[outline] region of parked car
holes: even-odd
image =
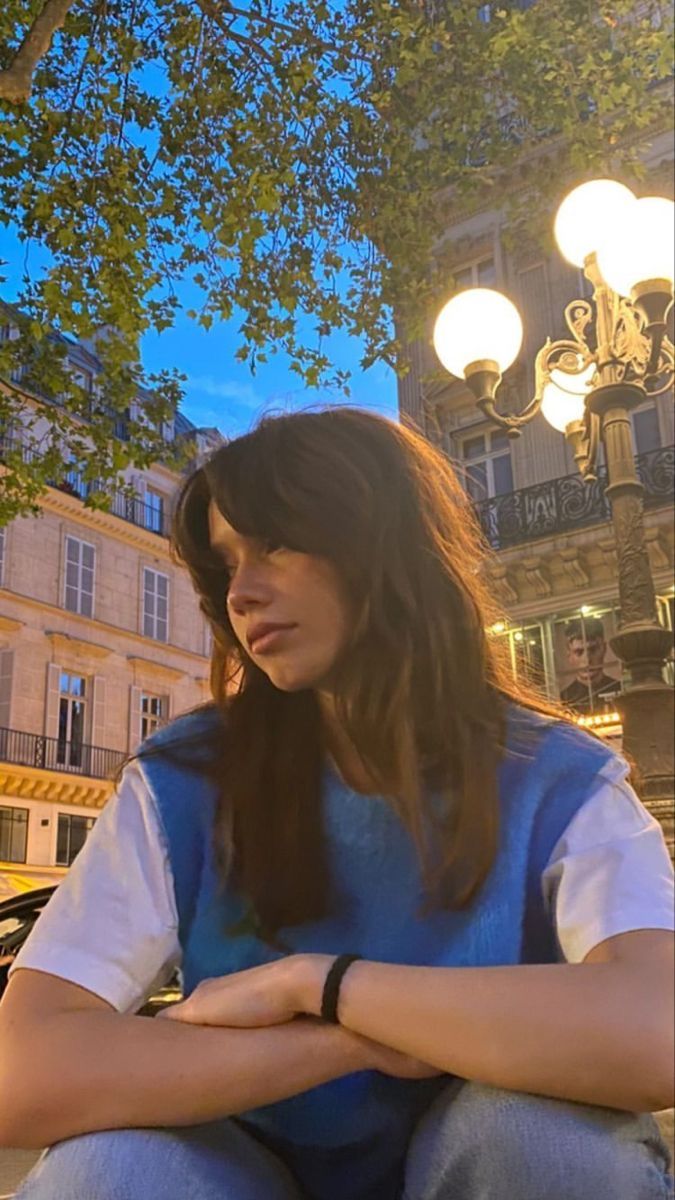
[[[56,885],[51,885],[14,896],[0,903],[0,998],[7,984],[9,969],[14,958],[24,944],[48,901],[56,889]],[[153,1016],[163,1008],[181,999],[180,979],[177,972],[166,985],[146,1001],[139,1011],[139,1015]]]

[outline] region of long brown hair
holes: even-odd
[[[313,691],[280,692],[237,642],[227,612],[227,571],[209,544],[208,509],[211,499],[239,534],[331,560],[343,580],[355,614],[351,636],[338,664],[334,694],[338,716],[376,787],[396,804],[419,849],[430,903],[458,907],[468,904],[487,876],[495,857],[499,828],[496,772],[504,740],[505,707],[508,699],[542,711],[547,702],[517,686],[496,640],[485,631],[497,617],[481,574],[487,550],[468,499],[443,455],[412,431],[368,412],[343,407],[264,418],[252,432],[220,447],[182,486],[174,516],[173,545],[177,558],[187,566],[214,637],[211,678],[213,698],[223,715],[223,735],[214,747],[213,773],[219,792],[215,836],[223,872],[232,870],[267,932],[318,917],[326,912],[326,863],[320,797],[325,752],[318,701]],[[443,842],[442,867],[433,872],[429,864],[429,822]],[[432,789],[446,799],[431,812],[427,797]]]

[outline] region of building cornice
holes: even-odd
[[[556,612],[577,608],[581,598],[594,604],[617,601],[617,575],[616,550],[611,523],[607,522],[568,533],[525,543],[494,553],[485,564],[485,579],[512,621],[538,619]],[[663,510],[650,510],[645,513],[645,534],[656,594],[669,594],[673,581],[672,505]]]
[[[35,609],[59,620],[67,617],[69,624],[75,622],[81,625],[83,632],[91,633],[93,628],[102,635],[108,634],[124,638],[140,646],[171,653],[182,657],[190,663],[192,668],[203,671],[209,660],[206,656],[171,643],[159,643],[146,637],[139,632],[120,627],[92,618],[66,611],[55,605],[0,586],[0,600],[5,599],[20,605]],[[89,650],[90,644],[86,638],[79,639],[75,637],[74,641],[78,641]],[[112,646],[110,653],[124,653]],[[60,631],[49,631],[54,635]],[[60,636],[66,637],[65,633]]]
[[[0,614],[0,632],[16,632],[20,630],[24,624],[22,621],[12,618]]]
[[[4,763],[0,761],[0,795],[26,800],[40,800],[61,804],[101,809],[112,793],[114,785],[111,781],[95,779],[67,773]]]
[[[48,630],[44,634],[49,640],[54,650],[59,654],[63,651],[70,651],[75,650],[85,654],[90,658],[104,659],[114,652],[111,648],[87,640],[75,637],[71,634]]]
[[[183,678],[186,672],[184,670],[171,667],[164,663],[160,663],[155,660],[136,655],[128,655],[127,660],[134,668],[135,671],[149,674],[154,678],[163,678],[169,682],[177,682]]]
[[[90,529],[96,530],[119,541],[142,549],[153,556],[171,561],[168,538],[124,520],[123,518],[102,510],[86,507],[83,500],[50,487],[40,501],[41,505],[45,510],[67,518]]]

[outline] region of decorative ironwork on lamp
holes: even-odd
[[[675,204],[658,196],[638,199],[623,184],[600,179],[577,187],[564,201],[556,217],[555,233],[563,256],[582,270],[593,287],[593,300],[575,299],[565,308],[565,320],[572,338],[546,341],[535,359],[535,389],[533,398],[518,415],[502,415],[495,406],[502,375],[519,354],[523,333],[519,311],[506,296],[491,289],[468,288],[451,299],[438,316],[434,332],[434,345],[441,363],[453,374],[465,379],[484,415],[515,437],[539,412],[571,442],[578,467],[585,478],[594,479],[600,435],[600,414],[608,396],[596,396],[603,387],[622,384],[622,399],[631,408],[671,387],[675,376],[675,350],[666,333],[667,314],[673,300]]]

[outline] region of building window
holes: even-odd
[[[4,806],[0,808],[0,861],[11,863],[26,863],[28,821],[28,810],[23,808]]]
[[[166,721],[167,707],[167,697],[143,692],[141,696],[140,709],[140,737],[142,741],[162,725]]]
[[[487,256],[473,263],[457,269],[454,273],[455,287],[457,291],[472,287],[491,287],[496,283],[497,277],[495,261],[491,256]]]
[[[536,687],[543,693],[549,693],[546,651],[543,625],[539,623],[526,626],[507,626],[506,622],[500,622],[489,631],[495,636],[505,639],[512,674],[519,683]]]
[[[93,612],[93,601],[95,554],[95,547],[76,538],[68,536],[66,540],[65,603],[65,608],[72,612],[91,617]]]
[[[5,553],[5,528],[0,526],[0,586],[3,586],[4,575]]]
[[[636,451],[639,456],[661,448],[661,441],[657,411],[654,403],[647,406],[638,408],[631,415]]]
[[[462,482],[469,495],[477,503],[492,497],[504,495],[514,491],[510,443],[506,434],[499,431],[486,431],[480,434],[464,438],[460,447]]]
[[[83,368],[74,365],[71,369],[71,377],[75,385],[80,387],[89,395],[93,389],[93,376],[91,372]]]
[[[95,823],[95,818],[71,814],[58,813],[56,865],[69,867],[72,863],[83,846]]]
[[[169,581],[167,576],[150,568],[144,568],[143,577],[143,632],[145,636],[164,642],[168,641],[168,603]]]
[[[86,696],[86,678],[61,671],[59,681],[59,702],[58,727],[57,764],[75,767],[82,767],[85,740]]]
[[[164,533],[164,528],[165,499],[162,494],[151,489],[147,489],[145,495],[145,527],[157,533]]]

